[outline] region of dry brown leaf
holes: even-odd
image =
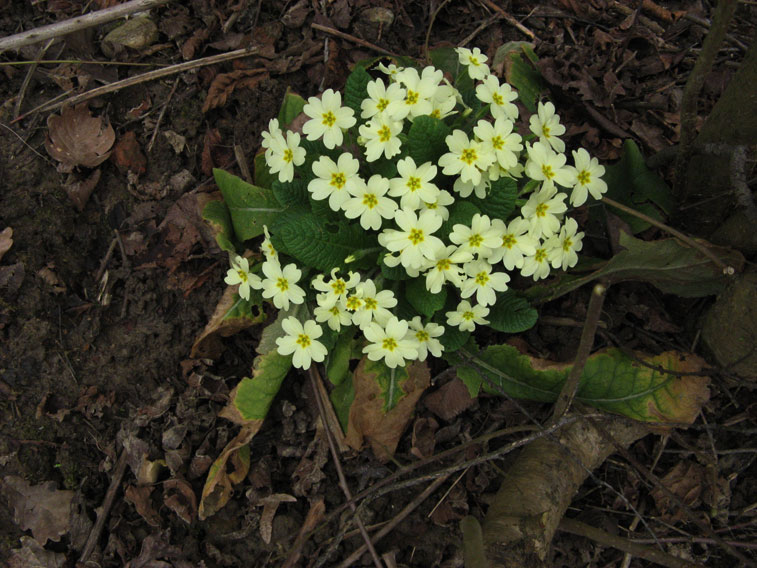
[[[186,524],[191,524],[196,516],[197,512],[197,501],[195,493],[189,483],[181,479],[169,479],[163,483],[164,495],[164,504],[178,515]]]
[[[203,105],[202,111],[206,112],[211,109],[223,106],[235,89],[246,87],[252,89],[256,87],[259,82],[268,77],[267,69],[261,68],[235,70],[231,72],[217,75],[211,84],[205,101]]]
[[[51,156],[60,162],[65,171],[70,171],[74,166],[96,167],[109,157],[115,138],[115,132],[110,124],[106,124],[102,117],[92,117],[86,104],[81,104],[73,108],[69,107],[64,108],[61,115],[50,115],[47,122],[49,130],[46,142],[46,149]]]
[[[101,171],[98,167],[86,178],[77,180],[66,184],[64,188],[69,197],[80,211],[83,211],[88,200],[98,183],[101,176]]]
[[[46,550],[33,538],[26,536],[22,536],[20,540],[22,547],[11,551],[8,560],[8,568],[62,568],[66,562],[66,555]]]
[[[147,160],[140,147],[134,131],[128,131],[119,140],[114,149],[114,159],[117,166],[122,170],[128,170],[138,175],[143,174],[146,170]]]
[[[260,520],[260,533],[262,538],[266,544],[270,544],[272,535],[273,525],[273,521],[277,510],[280,503],[285,502],[297,502],[296,498],[287,494],[273,494],[260,501],[263,506],[263,511]]]
[[[10,227],[6,227],[0,234],[0,260],[4,255],[11,247],[13,243],[13,238],[12,240],[13,233],[13,229]]]
[[[377,458],[382,461],[388,461],[394,453],[400,438],[411,418],[417,401],[430,382],[430,373],[426,363],[415,362],[407,366],[408,378],[398,386],[403,390],[403,396],[389,412],[384,412],[384,398],[379,384],[376,379],[376,373],[366,370],[374,364],[364,357],[353,374],[355,397],[350,410],[346,441],[353,449],[360,449],[364,438],[368,439]]]
[[[143,486],[139,487],[131,485],[124,491],[124,497],[127,502],[131,503],[142,518],[151,526],[156,527],[160,525],[160,518],[151,503],[151,494],[154,487],[148,486]]]
[[[444,420],[450,421],[469,407],[474,402],[469,393],[468,389],[460,379],[458,378],[448,382],[435,391],[424,397],[424,404],[429,410]]]
[[[691,461],[680,461],[661,480],[662,484],[685,504],[691,508],[697,507],[701,502],[701,496],[706,476],[704,467]],[[685,514],[680,508],[676,506],[671,498],[659,488],[655,488],[651,493],[659,511],[666,522],[673,523],[686,519]]]
[[[51,481],[38,485],[31,485],[21,477],[15,476],[6,476],[0,485],[1,489],[14,513],[14,521],[24,530],[30,530],[38,542],[44,544],[49,540],[58,541],[60,537],[69,531],[70,505],[74,495],[74,491],[66,490],[58,490],[55,483]]]

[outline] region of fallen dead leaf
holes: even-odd
[[[442,419],[446,421],[450,421],[469,407],[475,401],[471,397],[467,388],[459,378],[455,379],[446,383],[438,389],[424,397],[424,404],[429,410]]]
[[[133,505],[141,517],[151,526],[156,527],[160,526],[160,518],[151,503],[151,494],[154,487],[148,486],[135,486],[131,485],[126,488],[124,495],[125,500]]]
[[[697,507],[701,502],[701,496],[705,482],[705,470],[703,466],[690,461],[680,461],[659,481],[685,504],[691,508]],[[673,523],[685,519],[685,513],[673,503],[672,499],[659,488],[655,488],[651,493],[659,511],[666,522]]]
[[[10,507],[14,509],[14,521],[24,530],[30,530],[38,542],[44,544],[49,540],[58,541],[60,537],[69,531],[70,505],[74,495],[74,491],[66,490],[58,490],[55,483],[51,481],[38,485],[31,485],[21,477],[15,476],[6,476],[0,485],[0,489],[5,496]]]
[[[384,412],[384,399],[374,373],[365,369],[370,364],[366,356],[360,362],[353,376],[355,391],[355,397],[350,410],[346,442],[353,448],[357,450],[361,448],[365,438],[369,441],[376,457],[382,461],[388,461],[394,453],[400,438],[411,418],[417,401],[430,382],[430,372],[426,363],[415,362],[407,366],[408,378],[399,385],[403,392],[403,396],[389,412]]]
[[[79,179],[68,183],[64,186],[66,193],[80,211],[83,211],[88,200],[98,183],[101,176],[101,170],[97,168],[87,177],[83,179]]]
[[[411,453],[420,459],[424,459],[433,455],[435,446],[435,439],[434,435],[439,426],[436,420],[432,418],[422,418],[415,421],[413,425],[411,444]]]
[[[13,233],[13,229],[10,227],[6,227],[0,234],[0,260],[8,250],[12,247],[13,241],[12,237]]]
[[[77,166],[83,166],[93,168],[105,161],[110,155],[115,138],[115,133],[111,125],[106,123],[102,117],[92,117],[86,104],[82,104],[73,108],[69,107],[64,108],[61,115],[50,115],[47,122],[49,130],[46,142],[46,149],[53,158],[59,161],[63,171],[70,171]]]
[[[66,559],[65,555],[44,549],[35,539],[27,536],[23,536],[19,538],[23,547],[11,550],[8,560],[8,568],[61,568],[65,565]]]
[[[129,131],[124,134],[114,148],[114,160],[119,169],[124,170],[128,170],[138,175],[143,174],[146,170],[147,160],[140,147],[134,131]]]
[[[260,526],[259,530],[262,538],[266,544],[270,544],[272,535],[273,521],[277,510],[281,502],[297,502],[296,498],[287,494],[273,494],[261,500],[259,504],[263,504],[263,511],[259,522]]]
[[[268,77],[268,72],[264,67],[251,69],[241,69],[230,72],[217,75],[211,84],[205,101],[202,108],[203,112],[225,105],[229,96],[238,88],[246,88],[253,89],[264,79]]]
[[[54,263],[49,263],[48,265],[40,269],[37,273],[38,276],[51,287],[53,293],[63,293],[66,291],[66,287],[54,271],[55,267]]]
[[[191,524],[197,515],[197,498],[190,484],[184,480],[180,479],[169,479],[163,483],[164,495],[164,504],[175,513],[187,524]]]

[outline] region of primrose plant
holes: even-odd
[[[520,292],[508,288],[515,272],[534,281],[547,278],[552,270],[565,270],[576,265],[584,234],[574,219],[566,216],[568,205],[581,206],[590,196],[599,200],[607,189],[602,179],[604,168],[583,148],[573,151],[570,165],[560,136],[566,132],[552,102],[539,103],[527,122],[520,117],[516,90],[490,73],[486,56],[476,49],[457,48],[435,67],[377,63],[358,65],[346,83],[344,95],[330,89],[306,102],[290,94],[287,103],[306,117],[300,133],[287,129],[283,115],[271,120],[263,140],[265,173],[276,201],[255,219],[265,235],[256,264],[234,253],[225,283],[239,286],[238,295],[247,301],[256,293],[282,311],[276,346],[279,355],[292,355],[292,364],[300,369],[325,360],[340,335],[356,336],[359,353],[392,369],[461,348],[479,325],[514,333],[534,325],[536,314]]]

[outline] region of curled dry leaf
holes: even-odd
[[[70,505],[75,492],[67,490],[57,490],[55,483],[51,481],[38,485],[31,485],[21,477],[15,476],[7,476],[0,482],[0,487],[9,504],[14,510],[14,520],[22,530],[31,530],[36,540],[43,544],[49,540],[58,541],[62,535],[69,531],[69,519]]]
[[[13,243],[12,234],[13,236],[13,229],[10,227],[6,227],[0,234],[0,260],[4,255],[11,247]]]
[[[63,110],[61,115],[51,115],[47,120],[49,130],[46,142],[46,149],[50,155],[61,163],[62,168],[69,171],[75,166],[96,167],[108,158],[115,139],[115,133],[111,125],[106,123],[102,117],[92,117],[85,103],[72,108],[68,107]]]
[[[202,111],[206,112],[211,109],[224,105],[229,97],[236,88],[246,87],[252,89],[260,82],[269,76],[265,68],[256,68],[254,69],[241,69],[219,75],[215,77],[209,89],[207,97],[203,105]]]
[[[100,180],[101,175],[101,171],[98,167],[88,177],[67,183],[64,188],[69,197],[80,211],[83,211],[86,203]]]

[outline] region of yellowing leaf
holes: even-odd
[[[364,356],[353,375],[355,397],[350,409],[346,440],[349,445],[355,449],[361,449],[364,438],[368,439],[377,458],[387,462],[395,452],[399,439],[412,416],[417,401],[430,383],[430,373],[426,363],[415,362],[404,368],[389,369],[381,362],[370,361]],[[387,411],[385,407],[385,400],[397,402]]]
[[[707,377],[686,373],[696,373],[702,369],[705,361],[694,355],[671,351],[654,356],[637,353],[634,360],[620,350],[612,348],[600,351],[590,356],[584,369],[576,399],[592,406],[644,422],[689,424],[694,421],[702,405],[709,397]],[[489,347],[470,359],[470,365],[458,367],[458,374],[474,397],[482,386],[487,392],[504,393],[512,397],[554,403],[572,367],[571,364],[557,363],[524,355],[509,344]]]

